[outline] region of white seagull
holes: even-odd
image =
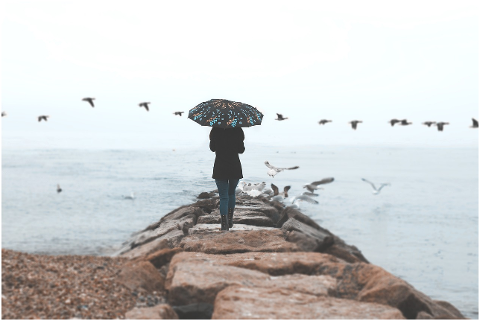
[[[363,178],[361,178],[362,180],[363,181],[370,184],[371,185],[373,189],[372,193],[375,195],[378,195],[382,189],[382,188],[386,186],[390,186],[390,184],[388,183],[382,183],[378,189],[376,187],[373,183]]]
[[[330,178],[323,178],[323,179],[319,181],[315,181],[309,184],[303,186],[303,188],[305,188],[309,191],[313,193],[314,191],[318,189],[323,189],[317,186],[319,185],[326,184],[330,183],[334,181],[334,178],[332,177],[328,177]]]
[[[281,171],[288,170],[298,169],[299,167],[300,166],[296,166],[288,168],[278,168],[271,165],[270,165],[268,161],[265,161],[265,165],[270,169],[267,172],[268,175],[272,177],[273,177],[277,174],[281,172]]]
[[[300,195],[295,197],[294,197],[292,201],[293,206],[292,204],[290,207],[298,209],[299,207],[300,209],[300,202],[305,201],[309,203],[316,204],[318,204],[318,201],[314,200],[314,199],[306,195]]]

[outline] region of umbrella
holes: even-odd
[[[203,126],[226,128],[245,127],[260,125],[262,121],[263,114],[254,107],[240,102],[231,101],[223,99],[214,99],[201,103],[189,110],[188,118],[189,118]]]

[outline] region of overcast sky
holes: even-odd
[[[247,142],[278,144],[373,144],[427,146],[478,146],[478,130],[470,129],[472,117],[478,119],[479,95],[479,1],[330,1],[129,1],[91,0],[46,1],[2,0],[1,108],[9,115],[1,119],[3,148],[51,147],[150,148],[200,145],[205,143],[209,130],[186,118],[187,111],[199,103],[214,98],[222,98],[251,104],[264,113],[263,125],[246,129]],[[426,120],[451,122],[442,133],[420,124]],[[392,118],[405,118],[412,122],[411,126],[392,128],[387,122]],[[82,101],[83,97],[95,97],[95,109]],[[363,121],[355,132],[348,122],[355,119]],[[137,105],[142,101],[151,102],[149,113]],[[282,122],[274,121],[278,112],[290,118]],[[332,123],[320,127],[318,121],[323,118],[332,119]],[[48,122],[37,122],[38,115],[50,115]],[[173,111],[186,111],[182,117],[174,116]]]

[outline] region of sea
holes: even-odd
[[[318,191],[317,204],[301,202],[300,210],[349,244],[357,246],[370,262],[401,278],[433,299],[449,301],[468,318],[478,319],[478,255],[479,177],[478,148],[409,147],[399,146],[275,146],[250,144],[241,157],[245,182],[274,184],[282,190],[287,185],[291,186],[287,202],[304,191],[305,184],[328,177],[334,177],[334,181]],[[207,146],[148,149],[82,149],[56,148],[2,149],[2,248],[41,254],[112,255],[131,234],[144,228],[177,207],[194,202],[199,193],[217,189],[211,176],[214,156]],[[266,160],[276,167],[300,166],[295,170],[284,171],[272,178],[267,175]],[[389,183],[378,195],[372,194],[372,187],[361,179],[369,180],[377,185]],[[125,198],[134,193],[134,200]],[[63,191],[57,194],[57,184]]]

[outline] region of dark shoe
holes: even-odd
[[[233,226],[233,218],[234,208],[228,208],[228,218],[229,228],[232,228]]]
[[[221,215],[221,230],[225,230],[227,231],[229,230],[228,217],[227,215]]]

